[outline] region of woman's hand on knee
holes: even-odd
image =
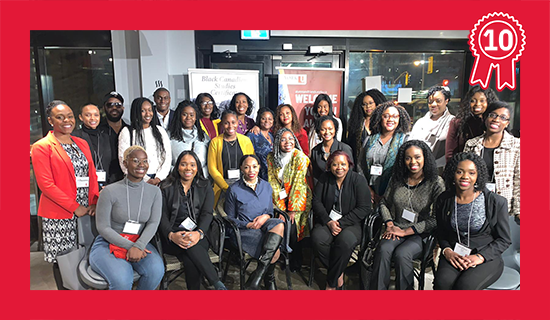
[[[142,259],[144,254],[145,254],[144,251],[136,247],[132,247],[128,250],[127,255],[127,261],[132,262],[138,262]]]
[[[470,267],[472,262],[468,259],[459,255],[459,254],[455,252],[449,248],[448,251],[446,248],[443,253],[444,257],[457,269],[461,271],[463,271],[469,268]]]
[[[269,215],[265,214],[262,215],[257,217],[252,221],[253,226],[252,229],[257,229],[261,228],[270,217]]]
[[[169,238],[173,243],[177,245],[183,249],[186,249],[185,246],[184,236],[185,232],[183,231],[180,231],[176,232],[172,232],[169,237]]]
[[[327,225],[333,236],[337,236],[341,231],[342,230],[338,222],[339,221],[337,221],[332,220],[328,222]]]

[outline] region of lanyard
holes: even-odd
[[[342,201],[343,186],[343,182],[342,185],[342,186],[339,190],[338,200],[339,210],[334,210],[337,211],[340,213],[342,212],[342,205],[341,207]],[[336,205],[333,205],[333,210],[335,206]],[[337,184],[336,187],[338,188]]]
[[[235,152],[236,166],[239,164],[238,163],[238,156],[237,145],[235,145],[239,142],[236,140],[234,140],[236,144],[232,145],[228,142],[230,141],[226,141],[228,146],[229,147],[235,147]],[[228,170],[231,170],[238,169],[237,167],[236,168],[232,168],[232,164],[229,148],[228,148],[226,149],[227,153],[229,162],[229,166]]]
[[[463,244],[462,243],[460,240],[460,236],[458,222],[457,202],[457,198],[455,195],[455,222],[457,231],[457,235],[459,243]],[[475,199],[474,197],[474,201],[471,202],[471,208],[468,221],[468,229],[467,238],[468,242],[467,246],[469,249],[470,239],[470,222],[473,210],[473,208]]]
[[[131,221],[130,212],[130,199],[129,194],[128,179],[126,182],[127,190],[127,194],[128,212],[128,221]],[[142,202],[143,198],[144,184],[142,184],[142,187],[140,201],[138,212],[138,214],[136,222],[139,222],[140,212],[141,214]]]
[[[414,211],[412,203],[412,198],[417,188],[422,181],[421,179],[418,184],[415,186],[414,187],[412,191],[408,183],[407,182],[408,198],[409,206],[411,210],[411,211],[415,212]]]
[[[187,197],[186,206],[187,204],[188,213],[195,222],[196,222],[196,218],[194,210],[193,201],[193,190],[192,187],[189,191],[189,197]],[[190,204],[191,202],[191,206]]]

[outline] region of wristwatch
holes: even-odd
[[[202,230],[198,229],[197,231],[199,232],[200,236],[200,240],[203,240],[204,238],[204,234]]]

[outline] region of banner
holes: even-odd
[[[234,94],[240,92],[246,93],[253,100],[253,109],[250,117],[255,120],[257,112],[259,109],[259,70],[241,70],[219,69],[188,69],[190,93],[191,99],[195,99],[199,93],[208,93],[212,95],[221,113],[227,108],[229,108],[229,104]]]
[[[331,99],[335,116],[339,117],[342,92],[343,69],[315,68],[292,68],[280,67],[278,77],[279,88],[278,97],[279,104],[285,103],[293,106],[301,123],[307,132],[314,126],[312,108],[315,100],[318,95],[323,93],[328,95]]]

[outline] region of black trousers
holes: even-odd
[[[188,249],[184,249],[171,242],[163,242],[163,248],[166,253],[176,256],[184,264],[185,278],[188,290],[200,290],[201,275],[204,275],[211,285],[219,281],[219,278],[217,272],[208,255],[209,244],[208,240],[205,238],[199,241],[196,245]]]
[[[473,268],[469,268],[465,271],[461,271],[452,266],[452,265],[441,253],[439,260],[439,264],[435,275],[434,288],[436,290],[481,290],[486,288],[495,282],[499,278],[503,271],[504,265],[502,258],[500,258],[486,262]]]
[[[390,284],[391,262],[393,257],[396,274],[396,290],[414,290],[414,275],[413,260],[418,258],[422,255],[423,244],[421,235],[414,234],[406,237],[402,237],[398,240],[384,239],[381,240],[373,262],[373,270],[370,290],[387,290]]]
[[[316,224],[312,232],[311,237],[314,254],[318,256],[321,261],[327,268],[327,284],[331,287],[338,287],[338,279],[345,269],[347,265],[355,247],[360,243],[362,230],[360,225],[355,225],[344,228],[337,236],[333,236],[327,225]]]
[[[290,232],[289,245],[293,252],[290,255],[290,264],[291,270],[295,271],[300,269],[303,261],[302,246],[302,241],[298,242],[297,228],[295,223],[291,223],[290,228]]]

